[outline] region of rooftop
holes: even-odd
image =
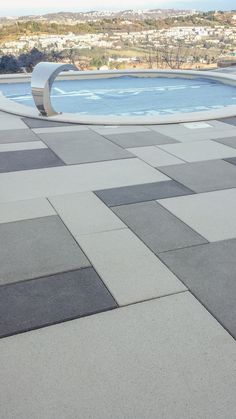
[[[235,419],[236,301],[236,118],[166,125],[140,126],[85,126],[25,118],[0,112],[0,322],[1,418],[6,419],[146,419]]]

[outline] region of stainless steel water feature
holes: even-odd
[[[72,70],[76,71],[78,70],[75,65],[69,64],[52,63],[46,62],[41,62],[35,66],[33,73],[32,72],[31,85],[32,95],[36,106],[42,116],[51,116],[59,114],[54,109],[52,105],[50,96],[53,83],[58,74],[64,71]]]

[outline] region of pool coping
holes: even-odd
[[[130,116],[86,115],[67,113],[63,113],[49,117],[44,117],[39,114],[36,108],[29,107],[15,102],[5,97],[2,93],[0,88],[0,111],[23,117],[28,117],[36,119],[74,124],[97,125],[150,125],[169,124],[210,120],[220,118],[232,117],[236,115],[236,105],[231,105],[217,109],[196,112],[182,113],[179,112],[171,115],[157,116]],[[194,78],[199,77],[218,81],[227,85],[236,86],[236,75],[225,73],[221,73],[210,71],[180,70],[114,70],[110,71],[87,71],[83,72],[79,71],[69,72],[65,72],[57,78],[63,80],[71,80],[80,78],[85,79],[120,77],[127,75],[139,77],[165,77]],[[3,83],[21,83],[30,81],[32,75],[26,74],[15,74],[11,75],[0,75],[0,85]]]

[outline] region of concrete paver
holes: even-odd
[[[123,230],[117,230],[88,235],[82,235],[77,239],[79,244],[110,291],[120,306],[123,305],[182,291],[186,288],[135,235],[130,231],[125,229]]]
[[[202,418],[215,419],[235,418],[235,401],[236,379],[235,373],[236,349],[234,340],[217,322],[197,300],[187,292],[164,298],[123,308],[4,339],[0,346],[0,363],[1,373],[4,378],[0,383],[1,399],[5,401],[1,406],[2,416],[6,419],[18,418],[59,419],[81,417],[85,419],[106,419],[110,418],[143,419],[198,419]]]
[[[236,237],[236,189],[229,189],[227,190],[217,191],[184,197],[180,197],[171,199],[166,199],[159,201],[161,205],[165,207],[176,216],[208,240],[211,241],[215,241],[228,239]]]

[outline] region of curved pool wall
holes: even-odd
[[[42,117],[38,112],[36,108],[31,107],[20,104],[13,101],[0,94],[0,111],[9,113],[24,117],[62,122],[66,122],[78,124],[97,125],[152,125],[199,121],[236,116],[236,105],[231,105],[216,109],[207,110],[196,112],[183,113],[177,112],[170,115],[115,116],[105,115],[86,115],[67,113],[63,113],[50,117]],[[201,78],[206,80],[215,81],[230,86],[236,87],[236,75],[231,74],[206,71],[174,70],[129,70],[125,71],[98,71],[74,72],[62,73],[57,80],[74,80],[78,79],[83,80],[120,77],[126,76],[143,77],[160,77],[191,79],[197,79]],[[0,75],[0,93],[1,91],[1,83],[9,83],[9,84],[30,82],[31,76],[27,74],[17,74],[13,75]]]

